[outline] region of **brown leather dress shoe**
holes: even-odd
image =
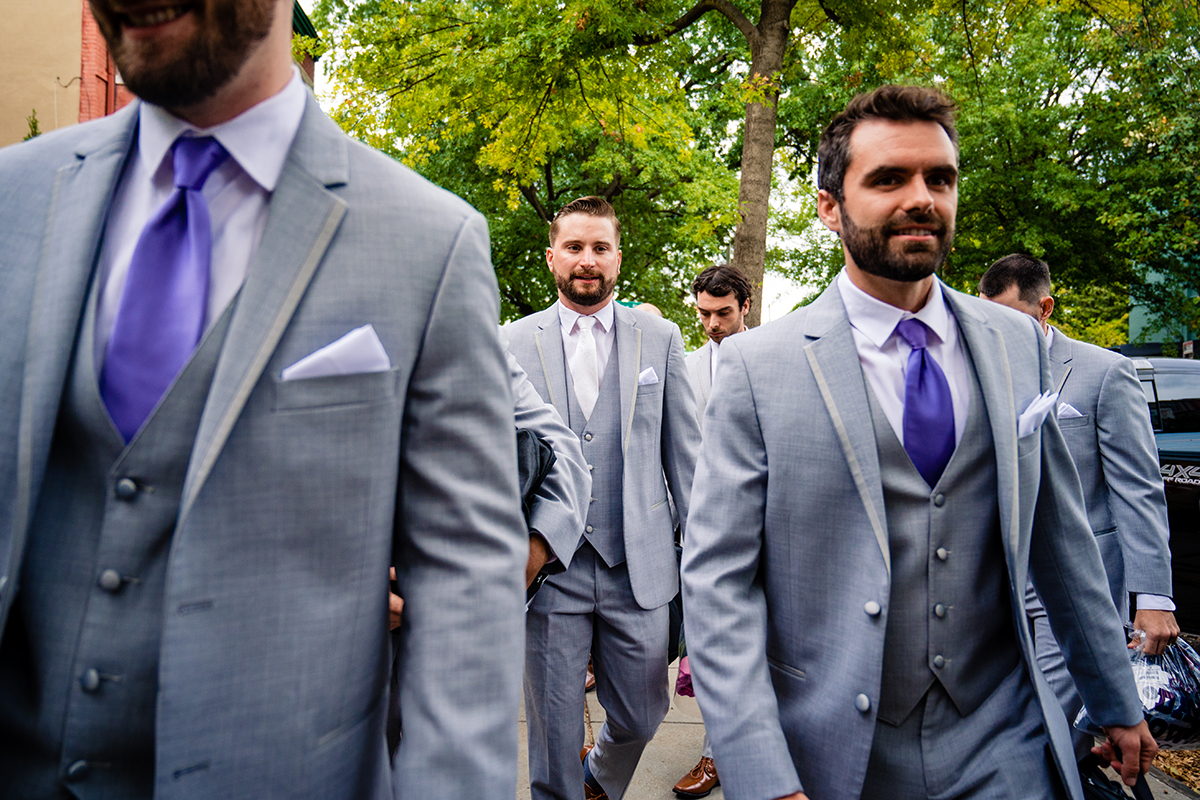
[[[713,759],[702,757],[697,765],[675,784],[673,790],[678,797],[687,798],[702,798],[708,796],[720,783]]]
[[[596,682],[591,658],[589,656],[589,661],[587,667],[585,682],[585,693],[591,691],[595,688]]]
[[[595,789],[589,785],[584,781],[584,794],[585,800],[609,800],[608,796],[605,791]],[[580,756],[581,762],[585,761],[589,752],[593,749],[594,745],[585,745],[580,752]]]

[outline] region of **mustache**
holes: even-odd
[[[946,222],[937,213],[919,212],[906,212],[903,216],[889,220],[883,227],[882,232],[886,234],[892,234],[902,229],[916,225],[923,226],[933,226],[933,232],[937,234],[944,234],[947,230]]]

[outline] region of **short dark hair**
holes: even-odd
[[[718,264],[707,268],[697,275],[692,286],[693,297],[697,297],[700,292],[705,292],[715,297],[723,297],[732,293],[736,295],[737,302],[740,307],[745,305],[746,301],[752,297],[752,287],[750,283],[740,270],[727,264]]]
[[[565,205],[555,214],[549,229],[549,244],[553,246],[558,234],[561,219],[571,214],[579,213],[594,217],[610,219],[614,228],[616,239],[615,245],[619,247],[621,235],[621,227],[612,205],[602,197],[594,196],[586,196],[574,200]]]
[[[1051,295],[1051,279],[1048,266],[1045,262],[1030,255],[1017,253],[1005,256],[992,264],[980,279],[978,290],[985,297],[992,298],[1004,293],[1015,283],[1018,287],[1018,296],[1022,302],[1033,305],[1038,304],[1042,298]]]
[[[935,89],[919,86],[884,85],[869,93],[857,95],[831,122],[821,135],[818,147],[818,188],[829,192],[840,203],[844,198],[844,177],[850,158],[850,140],[853,130],[860,122],[870,119],[881,119],[902,122],[928,121],[938,123],[945,131],[957,152],[958,136],[954,120],[956,105],[952,99]]]

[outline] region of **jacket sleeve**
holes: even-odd
[[[396,798],[458,798],[494,796],[498,786],[514,786],[517,778],[517,720],[523,661],[524,566],[528,555],[527,534],[519,501],[513,406],[508,370],[497,332],[498,290],[490,261],[486,222],[476,213],[467,218],[449,250],[407,389],[401,434],[400,467],[393,561],[405,606],[398,646],[397,669],[404,729],[393,772],[393,787]]]
[[[1096,430],[1104,479],[1109,490],[1109,503],[1117,527],[1125,570],[1126,589],[1131,592],[1172,596],[1172,587],[1168,516],[1156,445],[1144,394],[1132,363],[1126,358],[1116,359],[1105,374],[1099,396],[1096,415]]]
[[[695,393],[686,367],[682,338],[677,326],[672,325],[667,360],[667,373],[662,418],[661,448],[663,469],[675,507],[681,530],[685,536],[692,487],[701,441]]]
[[[750,800],[770,800],[803,790],[781,725],[778,701],[769,674],[766,657],[768,622],[766,597],[760,574],[768,477],[766,450],[749,375],[732,336],[724,345],[719,368],[720,390],[712,394],[707,413],[703,452],[697,471],[682,564],[682,577],[689,657],[693,670],[697,697],[723,778]]]

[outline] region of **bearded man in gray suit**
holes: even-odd
[[[291,62],[291,0],[211,0],[163,5],[94,0],[92,8],[127,86],[142,98],[113,117],[42,136],[0,154],[0,526],[0,797],[193,798],[416,798],[511,797],[515,783],[526,532],[518,499],[512,394],[497,331],[498,298],[483,219],[467,205],[344,135],[319,109]],[[384,627],[389,563],[407,602],[397,660],[406,735],[391,773],[384,736],[388,656]]]
[[[682,339],[677,326],[654,315],[630,310],[612,301],[621,261],[619,224],[611,205],[600,197],[585,197],[567,204],[551,222],[546,259],[558,287],[559,300],[549,308],[509,324],[510,349],[544,400],[554,406],[579,438],[594,481],[582,540],[565,571],[549,578],[532,601],[527,616],[525,703],[528,725],[531,791],[535,799],[622,798],[643,751],[664,717],[669,704],[667,680],[668,607],[679,588],[668,489],[681,519],[686,519],[699,438],[694,396],[686,374]],[[594,659],[597,693],[607,715],[594,749],[582,754],[584,682],[589,650]]]
[[[979,296],[1026,313],[1038,321],[1048,342],[1052,385],[1059,394],[1056,417],[1082,481],[1090,526],[1103,559],[1111,594],[1122,620],[1129,619],[1129,593],[1136,594],[1135,628],[1145,633],[1144,652],[1159,655],[1180,633],[1173,611],[1169,530],[1165,495],[1147,403],[1132,362],[1120,354],[1072,339],[1048,323],[1054,308],[1048,264],[1027,254],[1011,254],[996,261],[979,280]],[[1062,704],[1068,720],[1073,722],[1082,705],[1039,598],[1031,585],[1026,599],[1027,611],[1032,621],[1038,662]],[[1077,755],[1085,755],[1093,740],[1082,732],[1074,731]]]
[[[684,595],[696,688],[727,797],[760,800],[776,798],[1082,798],[1065,718],[1035,663],[1022,592],[1031,574],[1084,697],[1123,754],[1122,774],[1130,784],[1156,751],[1142,715],[1117,616],[1087,522],[1077,475],[1049,404],[1049,364],[1041,334],[1028,316],[952,291],[934,276],[952,243],[957,202],[958,157],[952,101],[931,89],[887,86],[854,99],[823,133],[819,147],[819,215],[842,239],[846,268],[817,300],[784,319],[726,340],[708,410],[683,563]]]

